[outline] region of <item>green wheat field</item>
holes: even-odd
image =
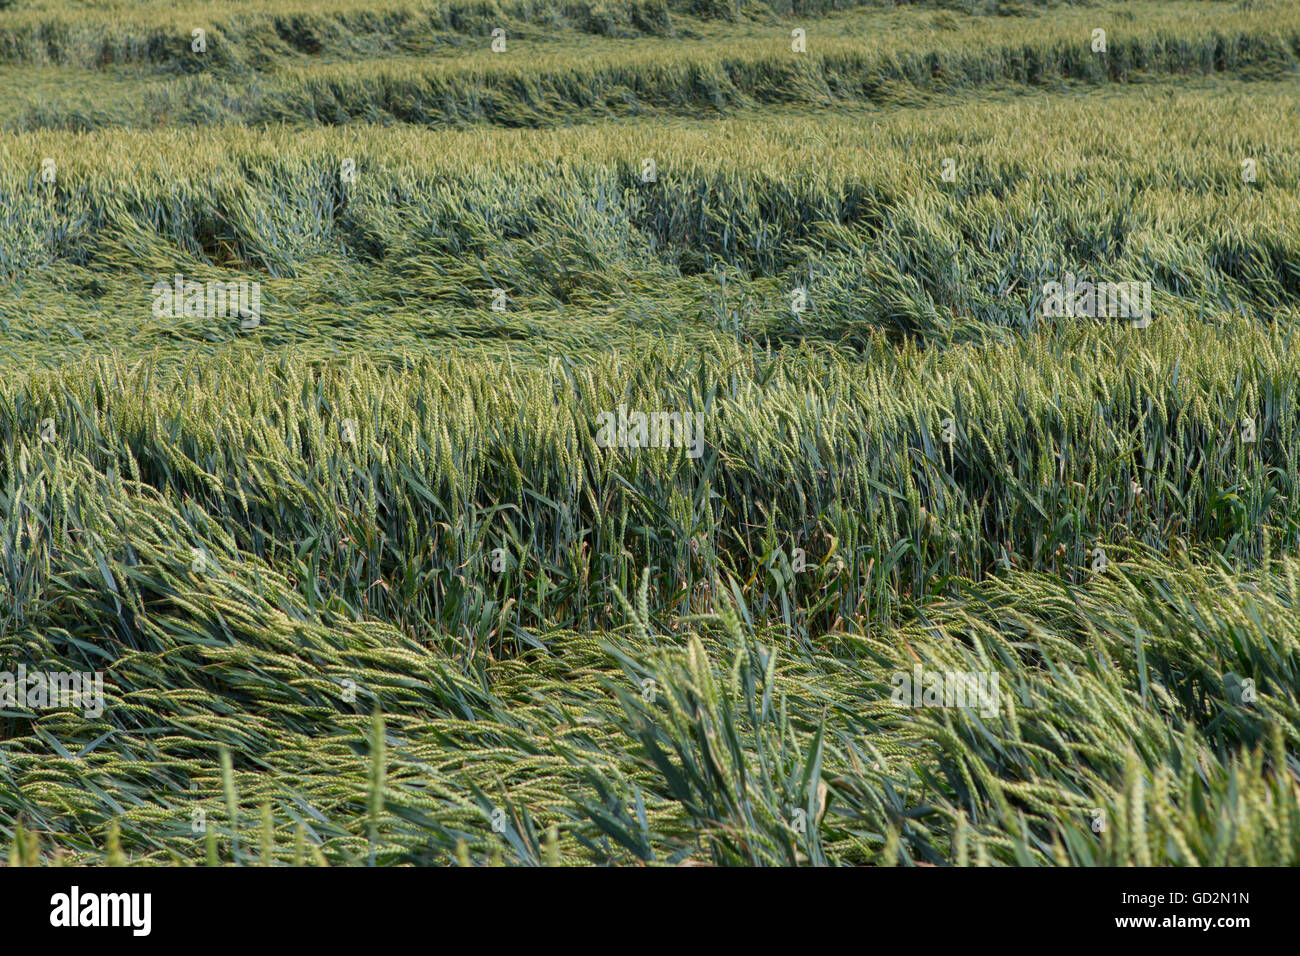
[[[1290,0],[828,2],[824,0],[0,0],[0,670],[102,675],[102,708],[0,700],[0,855],[11,865],[1300,865],[1300,3]],[[1150,284],[1146,318],[1046,308],[1048,286],[1069,281]],[[679,416],[666,442],[609,441],[600,424],[623,411]]]

